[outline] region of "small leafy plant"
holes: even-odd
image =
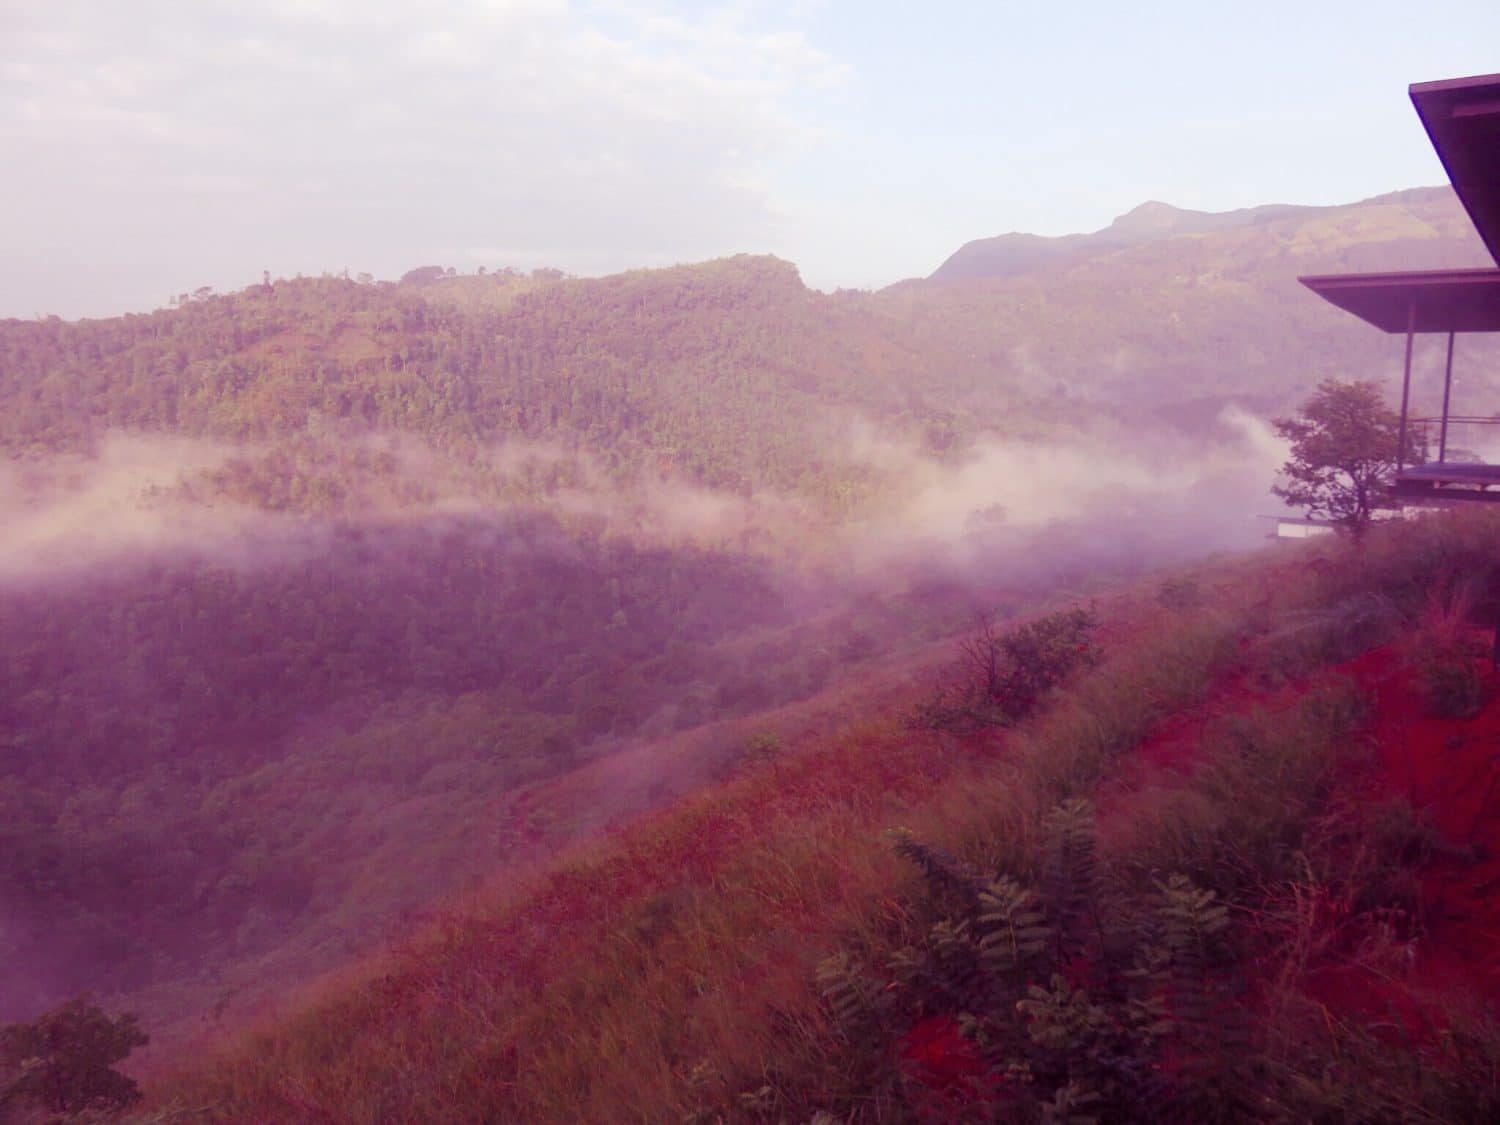
[[[1094,636],[1100,623],[1095,607],[1076,606],[1037,619],[1002,633],[991,619],[983,619],[962,645],[957,680],[939,687],[930,699],[918,706],[912,718],[914,725],[930,729],[973,729],[1011,725],[1030,714],[1057,687],[1079,669],[1097,664],[1100,654]]]
[[[1189,576],[1177,576],[1164,579],[1158,587],[1156,599],[1159,604],[1168,609],[1179,611],[1184,611],[1197,608],[1205,603],[1206,596],[1197,579]]]
[[[868,1078],[864,1088],[898,1092],[907,1105],[930,1109],[922,1119],[956,1120],[973,1110],[1017,1120],[1096,1120],[1101,1111],[1120,1121],[1156,1121],[1165,1107],[1182,1119],[1197,1112],[1192,1100],[1210,1087],[1218,1094],[1248,1085],[1239,1065],[1241,1016],[1227,983],[1229,912],[1214,893],[1176,874],[1133,896],[1114,894],[1097,852],[1093,806],[1073,798],[1044,817],[1043,863],[1034,887],[1008,871],[984,876],[946,853],[898,833],[895,849],[920,869],[938,916],[924,937],[896,951],[884,964],[862,965],[843,952],[825,960],[816,977],[831,1017],[845,1043],[860,1049],[866,1068],[892,1056],[878,1045],[896,1035],[897,1073]]]
[[[1470,718],[1484,706],[1486,686],[1482,670],[1485,648],[1469,623],[1476,597],[1471,588],[1460,584],[1445,596],[1438,594],[1430,596],[1409,656],[1430,713],[1441,718]]]
[[[1467,718],[1477,714],[1485,702],[1485,685],[1479,666],[1482,650],[1477,645],[1451,647],[1424,653],[1418,667],[1422,688],[1430,711],[1434,716],[1449,718]]]

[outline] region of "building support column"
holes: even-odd
[[[1440,439],[1438,460],[1439,464],[1445,463],[1446,450],[1446,441],[1450,403],[1451,387],[1455,338],[1455,331],[1450,331],[1448,335],[1447,354],[1446,358],[1444,390],[1440,428]]]
[[[1396,458],[1396,466],[1398,475],[1406,465],[1404,460],[1406,452],[1410,385],[1416,315],[1415,300],[1409,303],[1404,365],[1403,386],[1398,435],[1398,447]]]

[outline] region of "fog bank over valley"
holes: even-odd
[[[770,490],[729,492],[670,478],[611,480],[583,450],[516,441],[499,443],[458,464],[411,436],[392,434],[312,444],[317,455],[334,462],[351,448],[378,466],[344,479],[337,515],[269,509],[235,498],[225,483],[237,467],[275,464],[270,447],[116,431],[105,434],[91,454],[61,454],[0,462],[0,510],[8,529],[0,550],[0,583],[74,575],[99,565],[166,557],[239,567],[253,566],[261,551],[313,553],[337,524],[380,526],[541,511],[585,533],[622,536],[647,547],[700,547],[767,556],[798,569],[854,566],[864,577],[931,566],[1028,568],[1006,554],[1030,554],[1050,539],[1104,534],[1140,564],[1253,544],[1256,516],[1280,507],[1265,491],[1287,452],[1266,422],[1232,405],[1224,407],[1207,442],[1167,430],[1133,437],[1105,423],[1046,442],[980,434],[967,451],[940,458],[863,420],[849,426],[837,457],[880,480],[880,501],[840,521],[803,498]],[[514,487],[546,477],[540,489]]]

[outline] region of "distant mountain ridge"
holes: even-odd
[[[1050,237],[1018,232],[969,241],[952,254],[929,277],[930,282],[1007,277],[1068,260],[1076,261],[1099,254],[1183,235],[1198,234],[1251,227],[1286,219],[1303,219],[1360,205],[1393,201],[1424,192],[1440,193],[1448,189],[1432,188],[1393,193],[1354,204],[1323,206],[1272,204],[1221,212],[1211,212],[1180,208],[1161,201],[1149,201],[1116,218],[1110,225],[1095,232]]]
[[[398,505],[431,501],[437,477],[466,497],[543,499],[595,473],[619,485],[665,478],[739,497],[789,495],[835,521],[867,512],[907,486],[904,470],[861,445],[855,421],[924,456],[957,463],[987,440],[1053,438],[1071,428],[1159,425],[1203,441],[1228,403],[1266,417],[1291,409],[1323,375],[1394,378],[1401,358],[1387,339],[1305,291],[1299,274],[1486,265],[1490,260],[1451,189],[1416,189],[1331,208],[1269,206],[1218,215],[1147,204],[1093,235],[1007,238],[1032,252],[1032,268],[1013,258],[1004,274],[902,282],[875,292],[809,290],[790,261],[752,255],[584,280],[549,271],[467,274],[423,266],[399,283],[331,277],[268,281],[229,295],[198,294],[151,314],[85,322],[0,320],[0,457],[90,453],[113,431],[242,443],[242,453],[195,485],[209,495],[270,510],[327,513],[360,509],[371,495]],[[409,476],[360,441],[408,437],[444,458],[445,469]],[[547,470],[493,465],[488,452],[505,445],[550,451]],[[1466,394],[1500,383],[1484,342],[1475,340]]]

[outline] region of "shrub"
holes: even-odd
[[[1157,602],[1165,608],[1178,611],[1194,609],[1204,604],[1205,597],[1198,579],[1188,576],[1178,576],[1165,579],[1159,585],[1156,596]]]
[[[1099,649],[1093,638],[1100,622],[1095,608],[1077,606],[1042,617],[1001,634],[991,619],[985,619],[962,644],[958,682],[940,687],[928,701],[918,706],[912,720],[915,725],[931,729],[972,729],[1013,724],[1028,715],[1059,685],[1078,669],[1098,663]]]
[[[1402,616],[1396,604],[1378,592],[1358,591],[1330,605],[1311,608],[1295,614],[1259,642],[1253,656],[1264,677],[1273,680],[1301,676],[1325,665],[1349,659],[1390,638],[1403,625]]]
[[[1338,747],[1345,744],[1367,715],[1369,698],[1351,682],[1335,679],[1316,688],[1294,706],[1281,712],[1259,709],[1226,718],[1206,734],[1207,758],[1191,784],[1171,795],[1135,828],[1134,860],[1142,869],[1182,871],[1227,896],[1294,876],[1300,863],[1305,831],[1329,794]]]
[[[1482,648],[1471,644],[1426,651],[1419,660],[1418,667],[1421,688],[1430,712],[1436,717],[1465,718],[1473,716],[1483,707],[1486,688],[1477,662],[1482,658]]]
[[[124,1108],[141,1098],[136,1083],[112,1067],[148,1041],[134,1015],[126,1014],[112,1020],[85,995],[78,996],[29,1024],[13,1024],[0,1029],[0,1082],[0,1106],[30,1102],[44,1109],[65,1115],[90,1110],[108,1111]]]
[[[896,849],[921,869],[931,902],[942,906],[925,936],[899,949],[881,966],[857,964],[844,952],[825,960],[817,975],[830,1018],[867,1078],[862,1092],[896,1096],[911,1107],[932,1103],[935,1088],[958,1107],[994,1109],[1004,1102],[1006,1120],[1076,1120],[1074,1115],[1107,1111],[1113,1121],[1196,1119],[1203,1090],[1234,1100],[1250,1089],[1239,1060],[1243,1020],[1227,986],[1229,912],[1215,894],[1179,874],[1157,882],[1140,895],[1124,896],[1097,851],[1094,809],[1088,801],[1071,798],[1044,817],[1040,842],[1045,859],[1034,887],[1007,871],[984,876],[939,850],[899,835]],[[900,1032],[894,1053],[883,1045]]]
[[[1475,594],[1492,589],[1497,575],[1496,558],[1500,543],[1500,513],[1489,510],[1485,504],[1464,511],[1420,514],[1371,528],[1363,550],[1351,550],[1348,544],[1331,544],[1325,561],[1314,564],[1320,577],[1320,599],[1331,604],[1360,593],[1377,594],[1387,599],[1411,619],[1418,618],[1431,603],[1433,589],[1448,590],[1462,584]]]
[[[1444,591],[1441,587],[1431,592],[1415,638],[1407,654],[1430,713],[1437,717],[1470,718],[1481,709],[1485,700],[1485,682],[1480,668],[1486,654],[1484,645],[1474,634],[1469,622],[1479,599],[1474,581],[1457,581]]]

